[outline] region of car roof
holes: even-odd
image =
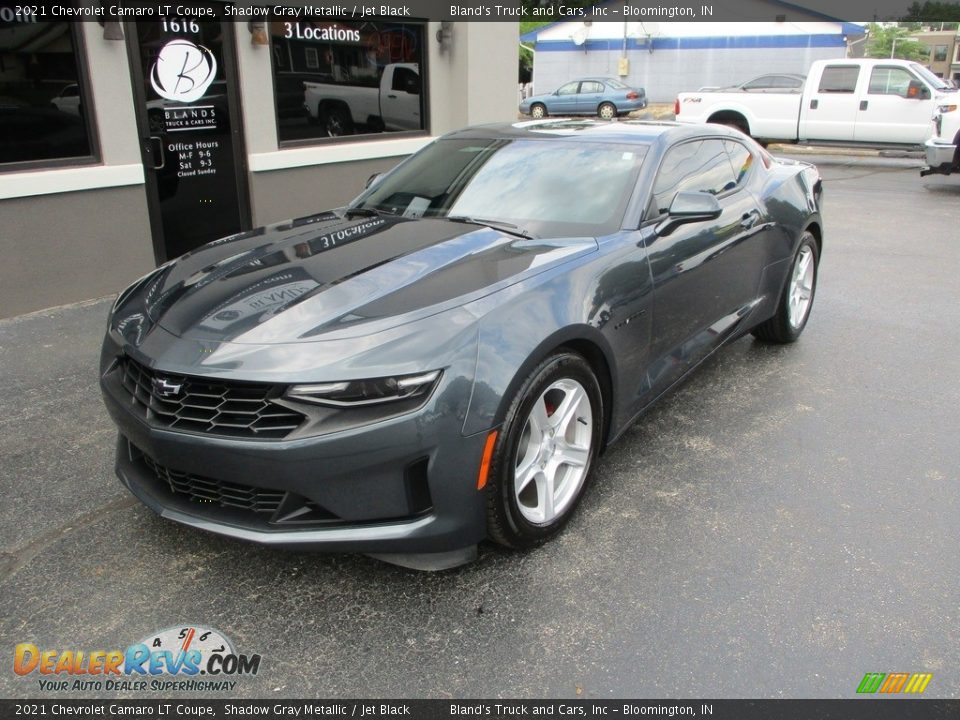
[[[621,84],[627,84],[618,79],[607,76],[584,76],[565,81],[560,85],[565,85],[574,82],[591,81],[608,82],[615,81]]]
[[[724,126],[696,124],[690,125],[667,121],[624,120],[614,122],[589,119],[554,119],[550,119],[481,125],[464,128],[445,135],[446,138],[481,139],[560,139],[567,138],[577,141],[610,142],[622,142],[648,145],[663,139],[669,144],[691,137],[700,137],[707,135],[736,138],[740,133]]]

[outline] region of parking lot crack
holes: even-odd
[[[39,534],[25,544],[16,549],[0,551],[0,582],[6,581],[46,549],[72,532],[89,526],[111,514],[138,505],[137,500],[131,496],[123,496],[46,532]]]

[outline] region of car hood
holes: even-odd
[[[262,344],[300,342],[370,334],[470,302],[597,248],[594,238],[524,239],[492,229],[440,219],[413,219],[389,216],[346,219],[340,212],[329,212],[254,230],[210,243],[163,268],[144,288],[143,307],[151,321],[177,337],[199,341]]]

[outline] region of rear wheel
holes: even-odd
[[[598,115],[601,119],[608,120],[614,119],[617,115],[617,108],[611,103],[605,102],[600,105],[598,109]]]
[[[348,112],[342,108],[334,106],[323,110],[323,125],[329,137],[338,137],[353,134],[353,124]]]
[[[531,108],[531,116],[535,119],[540,119],[546,117],[548,113],[546,107],[540,103],[535,103]]]
[[[708,119],[708,122],[723,125],[737,130],[748,136],[750,135],[748,123],[744,117],[736,113],[721,113]]]
[[[763,341],[778,343],[791,343],[798,339],[808,320],[815,294],[819,260],[816,240],[810,232],[804,232],[781,295],[776,314],[770,319],[753,329],[754,336]]]
[[[539,544],[560,531],[568,521],[584,493],[600,443],[602,427],[602,397],[597,380],[589,365],[581,356],[568,352],[561,352],[547,358],[528,376],[514,398],[495,446],[487,492],[487,515],[489,536],[497,543],[514,548],[529,548]]]

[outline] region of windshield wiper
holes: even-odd
[[[357,207],[347,207],[344,211],[344,217],[348,219],[352,217],[379,217],[384,215],[391,214],[386,211],[368,207],[355,206]]]
[[[521,227],[515,224],[503,221],[463,216],[447,216],[446,219],[453,222],[478,225],[496,229],[526,239],[535,239],[533,235]]]

